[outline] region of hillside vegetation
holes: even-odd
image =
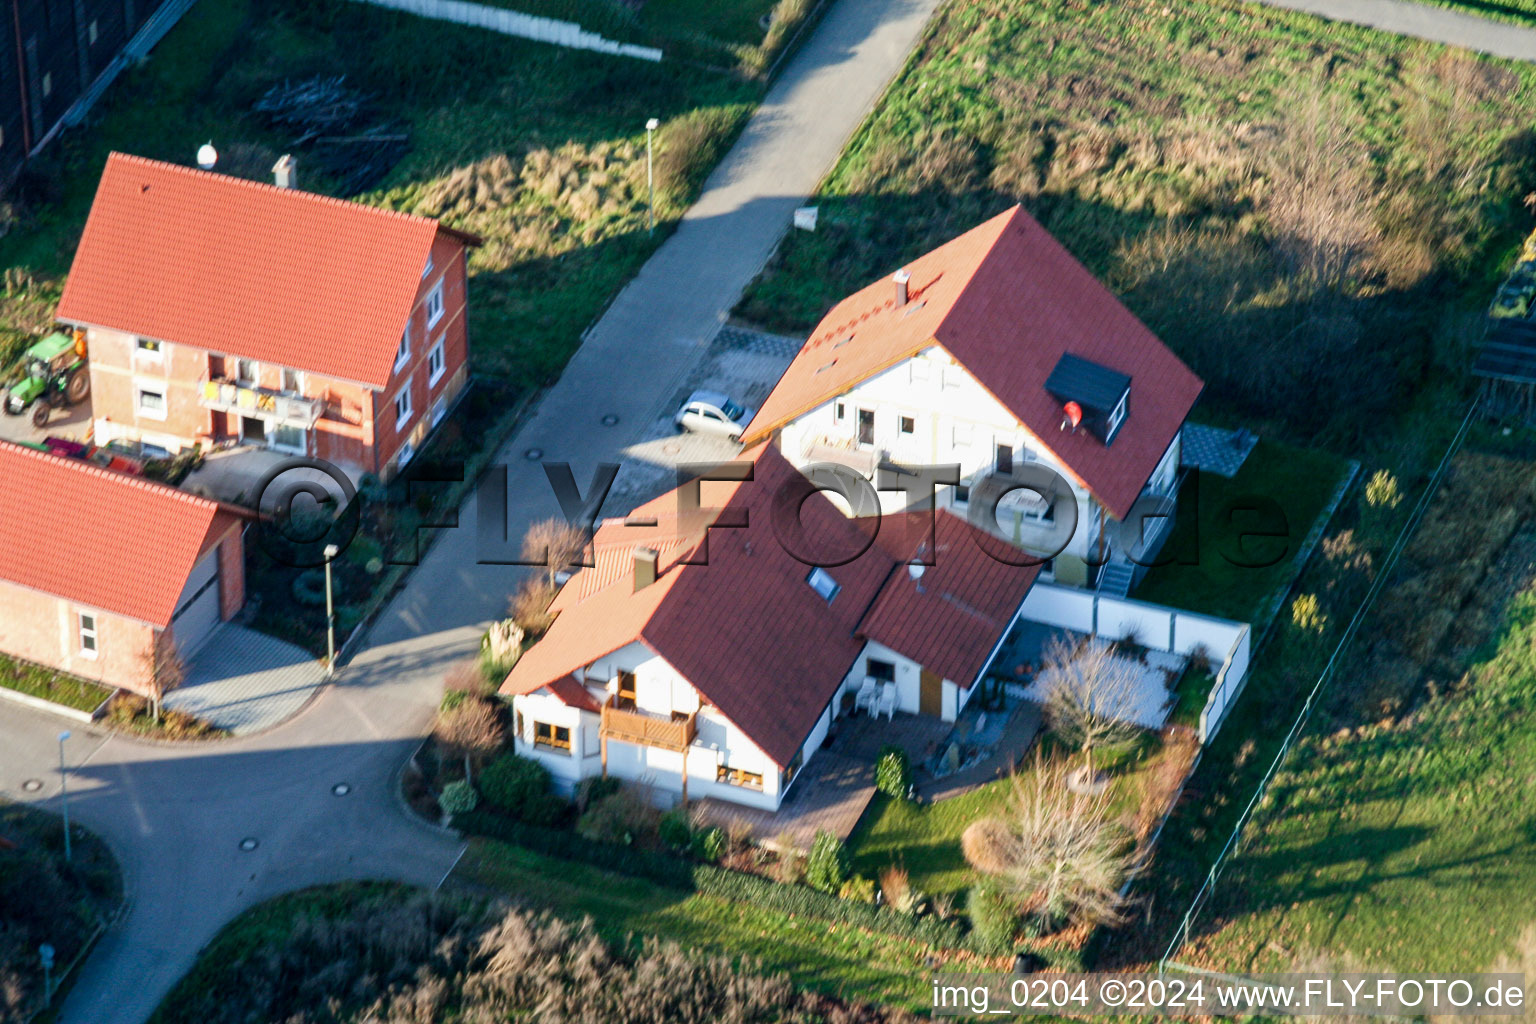
[[[1519,203],[1536,181],[1536,140],[1528,121],[1536,69],[1256,5],[1214,0],[1170,5],[1154,0],[1099,5],[1078,0],[954,0],[943,7],[914,58],[853,141],[816,199],[822,210],[816,233],[794,232],[737,312],[783,330],[805,331],[837,298],[1018,201],[1109,285],[1208,382],[1202,415],[1239,419],[1263,433],[1350,449],[1461,379],[1474,322],[1463,312],[1486,301],[1502,259],[1531,221]]]

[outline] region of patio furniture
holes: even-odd
[[[878,705],[874,712],[875,718],[884,713],[888,720],[893,720],[897,699],[897,688],[894,682],[886,682],[881,689]]]
[[[861,686],[855,702],[855,711],[863,709],[871,714],[875,713],[877,697],[877,681],[867,676]]]

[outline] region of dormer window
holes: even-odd
[[[1128,414],[1128,401],[1131,378],[1102,364],[1065,352],[1061,357],[1045,383],[1046,391],[1063,405],[1062,430],[1084,430],[1107,446],[1111,444]]]
[[[826,570],[818,567],[812,569],[807,578],[808,585],[824,600],[830,604],[840,591],[840,586]]]

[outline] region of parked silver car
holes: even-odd
[[[744,429],[754,416],[754,410],[742,407],[723,393],[702,390],[692,393],[675,415],[674,422],[678,430],[726,437],[738,441]]]

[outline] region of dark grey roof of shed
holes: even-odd
[[[1045,382],[1046,391],[1063,401],[1076,401],[1086,409],[1102,413],[1111,412],[1129,387],[1131,378],[1098,363],[1064,352]]]
[[[1473,374],[1480,377],[1536,384],[1536,322],[1516,319],[1493,320],[1472,369]]]

